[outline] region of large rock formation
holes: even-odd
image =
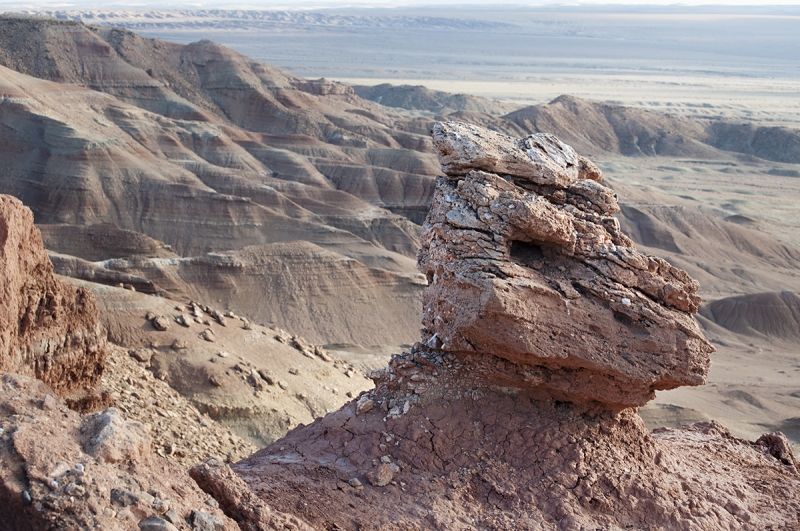
[[[705,383],[713,348],[703,337],[696,322],[687,313],[698,311],[698,283],[666,261],[637,252],[633,242],[620,232],[617,220],[611,216],[619,210],[615,193],[596,181],[599,171],[552,135],[532,135],[518,142],[497,133],[456,123],[435,125],[434,136],[447,176],[438,178],[435,198],[424,229],[418,267],[430,280],[424,297],[423,342],[446,351],[487,353],[530,367],[529,382],[561,392],[567,399],[594,400],[617,406],[643,405],[657,390]],[[485,173],[482,169],[493,169],[501,174]]]
[[[99,323],[95,298],[86,290],[65,285],[53,276],[53,267],[43,246],[39,230],[33,226],[33,213],[18,200],[8,196],[0,195],[0,278],[2,282],[2,305],[0,309],[0,371],[31,375],[43,381],[58,393],[65,394],[95,387],[103,372],[106,353],[105,334]]]
[[[662,260],[640,254],[610,216],[616,209],[615,194],[580,171],[566,181],[555,181],[528,167],[519,171],[484,156],[479,165],[516,172],[501,175],[472,170],[469,155],[454,157],[465,134],[435,135],[444,159],[458,175],[439,178],[433,207],[426,223],[418,264],[431,282],[426,292],[423,339],[411,352],[396,356],[385,369],[372,373],[376,388],[324,418],[292,431],[283,439],[230,467],[212,463],[193,468],[192,475],[243,526],[256,526],[259,503],[296,515],[316,529],[444,530],[469,529],[505,530],[658,529],[673,530],[792,529],[800,525],[800,476],[788,442],[781,433],[766,434],[754,443],[738,439],[714,422],[648,432],[633,406],[646,402],[656,389],[704,383],[711,349],[690,314],[698,309],[697,282]],[[539,142],[538,138],[516,141],[459,124],[439,124],[434,131],[467,131],[477,146],[473,153],[490,153],[492,147],[474,139],[489,138],[517,147]],[[535,155],[554,172],[574,173],[568,149],[551,136],[545,139],[559,151]],[[517,161],[533,156],[523,150]]]

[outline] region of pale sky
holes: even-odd
[[[667,6],[800,6],[800,0],[766,0],[762,2],[751,0],[583,0],[576,1],[562,0],[508,0],[501,2],[491,2],[484,0],[292,0],[246,0],[242,1],[198,0],[169,0],[165,1],[145,0],[118,2],[114,0],[36,0],[32,1],[8,0],[0,0],[0,9],[14,8],[39,9],[79,9],[83,8],[104,9],[162,9],[181,8],[288,9],[322,7],[334,8],[359,7],[403,7],[433,5],[481,5],[489,7],[495,5],[551,6],[634,5]]]

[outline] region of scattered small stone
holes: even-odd
[[[131,358],[132,357],[138,361],[145,363],[149,363],[151,360],[154,353],[151,349],[147,348],[142,348],[130,351]]]
[[[29,506],[31,505],[33,500],[32,499],[30,492],[27,490],[23,490],[21,493],[21,499],[24,506]]]
[[[217,517],[199,510],[193,510],[190,516],[190,522],[193,531],[224,531],[224,522]]]
[[[46,394],[42,402],[41,408],[44,410],[54,411],[58,409],[58,402],[56,398],[50,394]]]
[[[151,321],[155,319],[158,315],[151,311],[148,311],[146,314],[146,320]]]
[[[48,477],[57,478],[61,476],[70,470],[70,467],[68,463],[64,461],[60,461],[55,464],[53,468],[48,475]]]
[[[180,516],[172,509],[170,509],[164,513],[163,516],[167,521],[174,525],[180,525],[181,521]]]
[[[298,369],[294,368],[290,368],[289,370],[288,368],[288,372],[293,375],[298,375],[299,373]]]
[[[116,516],[117,516],[117,519],[122,520],[126,519],[130,516],[132,516],[132,512],[127,508],[124,508],[118,512]]]
[[[222,351],[217,353],[217,355],[221,358],[226,358],[230,356],[231,355],[227,352]]]
[[[165,316],[159,316],[152,320],[153,325],[157,330],[162,331],[166,331],[169,327],[169,322]]]
[[[160,514],[164,514],[170,510],[170,501],[168,500],[156,499],[154,503],[152,504],[154,509]]]
[[[86,491],[84,487],[73,482],[71,482],[64,488],[64,492],[68,495],[78,497],[83,497]]]
[[[357,414],[363,414],[371,410],[374,406],[374,402],[369,396],[365,394],[360,397],[356,404],[356,410]]]
[[[265,382],[270,385],[275,385],[276,381],[273,373],[269,369],[263,368],[262,369],[258,369],[258,373]]]
[[[351,478],[348,482],[349,485],[354,488],[363,487],[363,486],[359,479],[355,478]]]
[[[286,382],[281,380],[281,381],[278,382],[279,387],[284,390],[288,389],[289,386]]]
[[[253,325],[251,321],[245,321],[243,325],[243,329],[248,331],[253,329]]]
[[[315,346],[314,349],[314,354],[324,361],[327,362],[333,362],[333,358],[332,358],[326,353],[324,349],[319,346]]]
[[[437,349],[441,348],[443,344],[441,340],[438,338],[438,334],[434,334],[426,343],[428,347],[433,349]]]
[[[171,343],[171,348],[174,350],[183,350],[188,349],[188,343],[184,340],[180,339],[176,339]]]
[[[181,312],[187,311],[186,310],[186,306],[182,305],[177,305],[176,307],[175,305],[175,310]]]
[[[124,489],[112,489],[110,495],[110,499],[112,504],[117,505],[121,507],[126,507],[130,505],[137,505],[139,498],[136,494]]]
[[[201,338],[209,342],[214,342],[217,340],[216,339],[212,330],[210,329],[205,329],[200,335]]]
[[[393,478],[393,473],[391,468],[387,463],[382,463],[374,470],[367,474],[367,478],[373,486],[382,487],[389,485]]]
[[[216,499],[212,498],[208,498],[205,503],[210,506],[214,508],[218,508],[219,506],[219,504]]]
[[[352,378],[355,374],[353,370],[348,369],[344,374],[349,378]]]
[[[150,506],[154,503],[155,499],[156,498],[152,495],[146,492],[143,492],[139,494],[139,500],[145,504],[146,505]]]
[[[209,381],[213,386],[218,387],[222,387],[224,383],[224,380],[222,376],[218,374],[213,374],[209,376]]]
[[[187,315],[181,314],[175,318],[175,321],[179,324],[183,326],[188,328],[191,327],[192,321],[194,320],[192,317]]]
[[[138,525],[141,531],[177,531],[177,528],[169,522],[161,518],[154,516],[141,520]]]
[[[261,377],[259,373],[256,369],[252,369],[250,375],[251,382],[254,388],[258,391],[262,391],[266,389],[267,384]]]

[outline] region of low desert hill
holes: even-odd
[[[467,94],[454,94],[430,89],[420,85],[395,85],[384,83],[379,85],[369,86],[352,86],[356,95],[388,107],[410,110],[426,111],[434,114],[445,115],[458,111],[471,111],[495,115],[503,115],[516,109],[516,105],[489,100]]]
[[[564,95],[548,103],[518,109],[502,117],[502,122],[511,122],[512,126],[495,123],[496,127],[507,128],[515,134],[541,132],[551,132],[583,153],[613,153],[634,157],[645,156],[688,157],[707,159],[720,159],[722,151],[754,156],[765,160],[795,164],[800,163],[800,131],[785,127],[772,127],[712,120],[690,119],[643,109],[586,100]]]
[[[719,299],[712,302],[704,307],[703,312],[704,316],[727,329],[740,334],[766,336],[794,342],[800,341],[800,298],[796,293],[789,291],[764,293]]]

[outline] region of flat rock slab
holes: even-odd
[[[544,133],[533,134],[521,139],[514,139],[506,135],[479,127],[459,122],[436,122],[433,127],[433,143],[437,149],[443,172],[449,176],[465,175],[472,170],[482,170],[529,181],[538,185],[565,188],[580,179],[601,180],[601,173],[597,168],[553,135]]]

